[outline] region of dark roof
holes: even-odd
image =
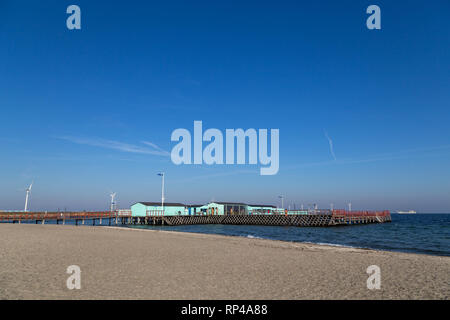
[[[237,205],[248,205],[244,203],[226,202],[212,201],[211,201],[210,203],[224,204]]]
[[[256,207],[269,207],[276,208],[276,206],[270,205],[252,204],[240,203],[230,202],[226,202],[210,201],[213,203],[223,204],[236,205],[242,205]]]
[[[255,204],[249,204],[249,206],[254,207],[269,207],[276,208],[276,206],[271,205]]]
[[[190,204],[185,206],[189,207],[200,207],[204,205],[202,204]]]
[[[146,206],[161,206],[161,202],[137,202]],[[164,206],[166,207],[175,206],[186,206],[185,204],[179,203],[168,203],[164,202]]]

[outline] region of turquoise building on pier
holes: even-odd
[[[214,201],[204,205],[188,205],[180,203],[164,203],[164,211],[161,202],[137,202],[131,206],[132,216],[137,217],[154,216],[163,215],[167,216],[188,215],[241,215],[264,214],[280,213],[281,210],[272,205],[263,205],[253,204],[251,205],[243,203],[229,202],[218,202]]]

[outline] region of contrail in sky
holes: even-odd
[[[327,132],[324,129],[324,133],[329,143],[330,152],[334,160],[336,160],[336,158],[333,148],[333,143],[332,139],[328,136]]]
[[[332,160],[316,162],[306,163],[285,167],[285,169],[294,169],[298,168],[318,166],[327,165],[334,165],[339,164],[343,165],[364,163],[368,163],[381,161],[400,160],[400,159],[409,160],[419,157],[426,157],[439,155],[439,153],[435,153],[435,151],[444,150],[450,150],[450,145],[441,145],[441,146],[421,148],[411,149],[402,150],[390,153],[377,154],[369,156],[365,158]]]
[[[162,149],[155,144],[147,141],[143,141],[143,143],[152,148],[150,148],[132,144],[124,143],[118,141],[108,140],[96,138],[83,138],[67,136],[59,137],[59,138],[65,140],[75,143],[105,148],[118,150],[124,152],[143,154],[149,154],[163,156],[170,156],[170,153]]]

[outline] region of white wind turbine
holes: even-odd
[[[111,206],[110,211],[112,211],[110,212],[115,211],[116,204],[115,199],[116,193],[111,192],[110,194],[111,200]]]
[[[25,203],[24,212],[27,212],[28,210],[29,195],[30,195],[33,183],[33,181],[28,188],[26,190],[26,196]]]

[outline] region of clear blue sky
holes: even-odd
[[[216,200],[279,204],[278,194],[285,195],[287,205],[317,203],[321,207],[344,207],[349,200],[355,209],[414,209],[427,212],[450,212],[450,1],[219,1],[2,1],[0,7],[0,209],[23,209],[25,187],[34,179],[31,201],[31,210],[53,210],[58,208],[95,210],[108,208],[109,191],[117,191],[120,208],[138,201],[160,200],[160,178],[155,174],[161,170],[166,172],[166,201],[194,203]],[[169,152],[175,144],[170,141],[171,132],[178,127],[192,130],[194,120],[202,120],[205,128],[280,128],[280,170],[276,176],[259,176],[259,166],[175,166],[167,156],[155,154],[155,148],[143,142],[150,142]],[[72,4],[80,5],[82,13],[82,30],[70,32],[66,27],[66,7]],[[381,7],[382,29],[371,31],[366,28],[366,7],[374,3]],[[331,155],[325,130],[333,141],[336,160]]]

